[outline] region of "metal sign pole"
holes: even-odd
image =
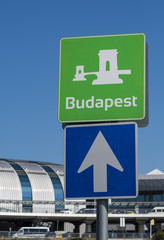
[[[108,199],[98,199],[97,202],[97,227],[96,240],[108,240]]]
[[[150,222],[150,238],[152,238],[152,228],[151,219]]]

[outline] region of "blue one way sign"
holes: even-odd
[[[65,196],[67,199],[90,198],[106,198],[110,197],[113,198],[136,197],[138,193],[137,168],[137,127],[136,123],[120,123],[118,124],[96,124],[67,126],[65,129]]]

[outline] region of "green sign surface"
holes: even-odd
[[[145,116],[145,53],[146,49],[145,34],[128,34],[126,35],[119,35],[71,38],[65,38],[61,39],[60,44],[59,80],[59,93],[58,120],[61,122],[90,122],[124,120],[142,120]]]

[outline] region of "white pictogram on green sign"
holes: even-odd
[[[117,55],[118,54],[117,49],[112,49],[108,50],[100,50],[98,56],[99,54],[99,72],[91,72],[85,73],[84,70],[84,65],[78,66],[76,66],[76,70],[75,79],[74,77],[73,81],[86,81],[85,75],[90,75],[94,74],[97,75],[97,79],[93,80],[92,85],[96,85],[113,84],[122,84],[123,82],[123,80],[119,78],[119,74],[131,74],[131,70],[118,70]]]

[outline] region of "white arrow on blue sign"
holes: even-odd
[[[134,123],[123,123],[121,124],[107,124],[73,125],[65,127],[65,196],[67,199],[90,198],[105,198],[136,197],[138,193],[137,168],[137,125]]]
[[[101,132],[100,130],[89,150],[78,171],[78,173],[80,173],[85,170],[89,167],[93,165],[94,192],[107,192],[107,164],[119,170],[119,171],[123,171],[123,169],[120,164]],[[98,177],[101,176],[101,178]]]

